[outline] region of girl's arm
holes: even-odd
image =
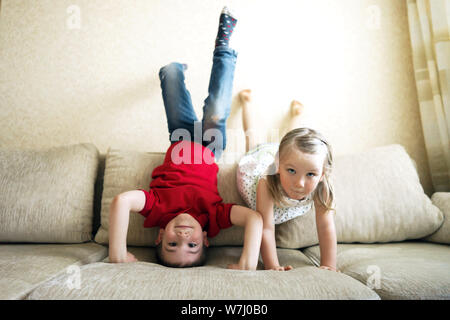
[[[244,227],[244,243],[242,253],[238,264],[233,264],[228,266],[229,269],[256,270],[257,265],[258,263],[261,240],[262,228],[262,219],[258,212],[242,206],[236,205],[231,206],[230,219],[232,224]]]
[[[138,190],[134,190],[118,194],[113,200],[110,207],[109,216],[109,261],[113,263],[130,262],[138,261],[133,255],[127,251],[126,241],[129,222],[129,217],[130,211],[139,212],[144,208],[146,200],[144,192]]]
[[[325,207],[317,201],[314,201],[315,208],[316,214],[316,223],[318,235],[320,250],[320,255],[321,259],[320,263],[320,267],[324,269],[330,269],[336,271],[337,240],[334,221],[334,215],[331,211],[327,211]]]
[[[261,255],[263,260],[264,266],[266,270],[273,270],[286,271],[293,268],[290,266],[281,267],[277,256],[275,234],[275,227],[273,221],[273,201],[268,189],[266,180],[262,177],[258,183],[256,193],[256,210],[263,216],[263,226],[261,248]]]

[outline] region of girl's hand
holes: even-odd
[[[288,265],[289,266],[276,266],[268,268],[265,269],[267,270],[284,271],[288,271],[293,269],[292,266]]]
[[[332,271],[338,272],[340,273],[341,271],[331,267],[327,266],[323,266],[325,265],[321,266],[318,268]]]
[[[227,267],[227,269],[242,270],[256,270],[253,268],[251,268],[247,266],[242,266],[238,264],[229,264]]]

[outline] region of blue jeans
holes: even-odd
[[[193,107],[190,94],[185,85],[185,81],[184,73],[186,66],[176,62],[171,63],[161,68],[159,72],[163,99],[167,118],[170,139],[171,143],[177,142],[182,137],[201,144],[211,149],[214,154],[216,159],[219,159],[226,146],[226,121],[230,113],[233,83],[235,66],[237,57],[237,53],[229,47],[219,46],[214,50],[213,57],[213,62],[208,90],[208,97],[204,100],[203,115],[201,123],[198,120]]]

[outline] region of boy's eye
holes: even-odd
[[[189,243],[189,245],[188,243],[189,247],[193,248],[197,246],[197,244],[195,243]]]
[[[168,243],[169,246],[174,247],[176,246],[176,242],[172,242]]]

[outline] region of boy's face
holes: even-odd
[[[165,260],[171,263],[183,265],[196,261],[200,257],[203,246],[210,246],[206,236],[206,231],[202,231],[202,228],[198,221],[190,215],[186,213],[182,213],[177,216],[168,223],[165,229],[161,228],[157,239],[155,243],[158,245],[161,241],[161,250]]]

